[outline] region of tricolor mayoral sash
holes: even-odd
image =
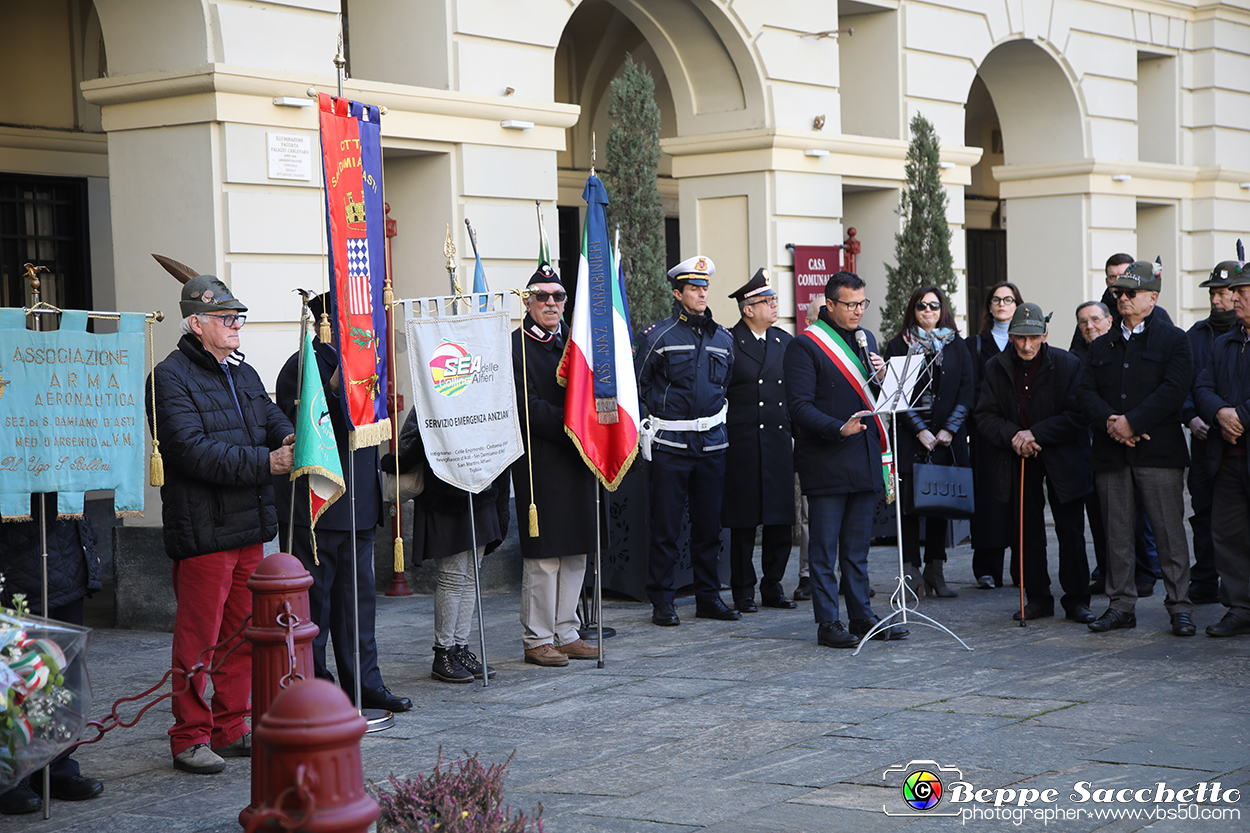
[[[876,410],[876,400],[869,386],[867,369],[854,351],[829,323],[819,320],[802,334],[809,337],[830,360],[859,396],[866,410]],[[883,422],[875,413],[871,419],[876,423],[879,433],[883,474],[888,501],[894,501],[893,479],[894,467],[894,458]]]

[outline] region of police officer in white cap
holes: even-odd
[[[678,557],[677,543],[687,499],[690,507],[690,555],[693,572],[697,617],[727,620],[739,619],[741,613],[726,605],[719,592],[720,520],[728,443],[726,391],[733,365],[733,346],[731,334],[713,320],[708,307],[708,280],[716,270],[711,259],[699,254],[678,264],[667,273],[673,285],[674,305],[672,316],[648,326],[636,355],[640,398],[650,414],[651,444],[652,519],[647,591],[653,606],[653,622],[664,627],[681,624],[675,610],[674,567]]]

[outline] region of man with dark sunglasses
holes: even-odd
[[[1142,504],[1155,534],[1166,593],[1165,604],[1175,636],[1192,636],[1195,632],[1189,595],[1189,550],[1184,528],[1183,473],[1190,460],[1181,425],[1182,408],[1193,381],[1192,355],[1185,332],[1153,316],[1161,286],[1161,265],[1137,260],[1111,286],[1121,322],[1091,344],[1078,391],[1078,403],[1093,428],[1092,464],[1104,518],[1108,544],[1106,587],[1111,606],[1088,627],[1095,632],[1134,627],[1138,593],[1134,576],[1133,533],[1138,501]]]

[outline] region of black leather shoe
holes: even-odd
[[[793,601],[805,601],[810,600],[812,596],[809,577],[801,576],[793,595]]]
[[[718,594],[708,601],[696,603],[696,618],[707,618],[726,621],[738,620],[742,617],[740,612],[728,606]]]
[[[658,626],[676,626],[680,624],[679,618],[676,612],[674,603],[670,602],[663,602],[653,606],[653,610],[652,623]]]
[[[861,637],[868,633],[872,628],[880,622],[879,617],[873,616],[866,619],[849,619],[849,631],[853,636]],[[906,638],[909,634],[909,630],[901,625],[887,627],[873,635],[872,639],[885,641],[892,640],[900,640]]]
[[[1250,619],[1244,618],[1229,610],[1219,622],[1206,628],[1206,633],[1213,637],[1228,637],[1246,634],[1250,634]]]
[[[1066,615],[1066,619],[1082,624],[1089,624],[1096,621],[1097,617],[1089,607],[1085,605],[1076,605],[1069,610]]]
[[[1178,612],[1171,615],[1171,627],[1174,635],[1183,637],[1194,636],[1196,633],[1196,627],[1189,612]]]
[[[43,806],[41,798],[24,780],[8,791],[0,795],[0,814],[11,815],[21,815],[34,813],[40,811]]]
[[[100,795],[104,790],[104,784],[100,781],[80,774],[62,778],[54,777],[50,778],[50,796],[59,800],[70,801],[79,801],[92,799]]]
[[[1024,618],[1026,621],[1044,618],[1049,618],[1054,616],[1054,611],[1053,606],[1047,606],[1041,603],[1031,601],[1026,603],[1024,610]],[[1021,613],[1018,609],[1012,616],[1013,621],[1021,621]]]
[[[380,709],[392,712],[406,712],[413,708],[412,701],[408,698],[395,695],[384,685],[374,690],[361,690],[361,703],[364,708]]]
[[[1138,581],[1136,584],[1137,594],[1138,598],[1145,598],[1153,595],[1155,582],[1148,582]]]
[[[848,633],[840,621],[835,621],[831,623],[825,623],[818,625],[818,644],[823,646],[837,648],[855,648],[859,642],[858,638]]]
[[[783,594],[775,597],[763,597],[761,602],[764,607],[783,609],[796,609],[798,605]]]
[[[1128,629],[1135,628],[1136,624],[1135,613],[1124,613],[1108,607],[1108,610],[1094,621],[1087,625],[1091,631],[1100,633],[1118,629]]]
[[[1219,602],[1218,586],[1202,585],[1197,585],[1191,584],[1189,588],[1189,598],[1192,604],[1197,605],[1213,604]]]
[[[759,611],[753,598],[735,600],[734,607],[739,613],[755,613]],[[697,611],[695,615],[699,615]]]

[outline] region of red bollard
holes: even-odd
[[[260,795],[255,828],[283,819],[284,827],[312,833],[365,833],[381,812],[375,800],[365,791],[359,742],[366,732],[367,724],[343,691],[326,680],[300,680],[278,694],[255,730],[256,748],[265,750],[269,766],[259,774]],[[254,790],[258,781],[254,773]]]
[[[308,595],[313,579],[297,558],[287,553],[274,553],[261,561],[247,585],[253,591],[253,618],[243,635],[252,643],[252,728],[256,729],[282,689],[295,681],[286,679],[292,672],[306,679],[312,679],[314,673],[312,642],[319,629],[311,620]],[[240,823],[247,827],[250,819],[262,805],[261,778],[270,766],[263,746],[253,743],[251,804],[240,813]]]

